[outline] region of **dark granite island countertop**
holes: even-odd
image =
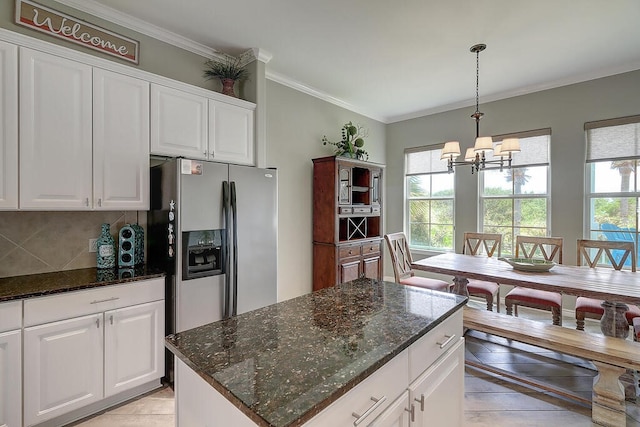
[[[131,269],[114,269],[100,270],[96,268],[89,268],[20,276],[0,278],[0,302],[41,296],[111,285],[126,283],[141,280],[163,277],[165,273],[154,269],[150,269],[145,266],[139,266]]]
[[[231,318],[168,336],[165,344],[175,355],[234,405],[260,426],[279,427],[300,426],[332,403],[462,307],[468,301],[465,297],[368,279],[362,279],[305,295]]]

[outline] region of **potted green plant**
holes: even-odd
[[[222,93],[230,96],[237,97],[234,90],[235,81],[242,81],[248,77],[248,72],[245,67],[241,65],[239,58],[233,58],[228,56],[223,59],[211,59],[205,62],[206,69],[204,71],[204,77],[207,79],[219,78],[222,84]]]
[[[342,138],[339,142],[336,142],[329,141],[325,134],[322,139],[323,145],[332,145],[336,147],[335,152],[335,156],[345,156],[355,158],[362,160],[368,160],[369,154],[362,148],[364,145],[364,138],[368,136],[368,132],[361,124],[355,125],[351,121],[343,125],[341,132]]]

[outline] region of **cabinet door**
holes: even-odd
[[[177,157],[181,156],[196,159],[207,159],[208,154],[207,145],[207,132],[208,100],[203,97],[179,90],[158,85],[151,84],[151,154],[164,155]]]
[[[381,266],[381,259],[379,255],[378,256],[368,257],[363,260],[363,272],[365,277],[368,278],[380,280],[381,278],[380,268]]]
[[[338,198],[338,204],[343,205],[351,205],[351,186],[352,188],[351,179],[351,167],[339,163],[338,180],[339,187],[338,190],[339,191]]]
[[[362,263],[360,259],[350,260],[342,260],[338,266],[339,272],[339,283],[343,283],[351,281],[360,278],[361,269]]]
[[[212,100],[209,100],[209,149],[210,159],[218,161],[239,164],[254,165],[254,111],[245,108]]]
[[[136,210],[148,210],[149,203],[149,82],[96,68],[93,72],[93,176],[94,199],[93,203],[94,209],[113,210],[121,209]]]
[[[429,368],[409,386],[411,402],[414,406],[416,425],[423,427],[431,426],[454,427],[462,425],[462,419],[464,408],[464,339],[460,338],[459,342]]]
[[[18,208],[18,77],[17,70],[18,53],[17,46],[0,41],[0,206],[1,210]]]
[[[0,333],[0,427],[22,426],[22,380],[21,375],[22,371],[21,342],[21,329],[4,333]]]
[[[20,208],[80,210],[88,210],[92,197],[92,70],[89,66],[55,56],[20,47],[20,142],[19,146],[20,164]]]
[[[164,373],[164,301],[158,301],[106,312],[105,314],[105,397],[109,396],[162,377]]]
[[[382,413],[367,427],[409,427],[410,423],[409,396],[409,392],[405,391]]]
[[[24,423],[30,426],[74,410],[101,399],[103,395],[103,315],[100,313],[27,328],[24,329]]]

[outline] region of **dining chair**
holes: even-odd
[[[523,306],[552,312],[552,324],[562,326],[562,295],[556,292],[532,289],[524,287],[517,286],[505,295],[505,305],[507,314],[512,316],[515,306],[515,315],[518,316],[518,306]],[[516,237],[515,258],[542,258],[547,261],[552,261],[562,264],[563,260],[563,238],[555,237],[535,237],[518,235]]]
[[[636,260],[634,244],[633,242],[578,239],[577,244],[577,266],[583,265],[583,259],[587,266],[595,269],[603,258],[604,263],[610,263],[615,270],[621,270],[630,257],[631,272],[636,272]],[[576,329],[580,330],[584,330],[585,318],[600,319],[604,312],[602,305],[602,300],[586,297],[578,297],[576,300],[575,314],[576,318]],[[629,325],[633,325],[633,319],[640,316],[640,309],[635,305],[629,305],[629,309],[626,313],[626,319]]]
[[[501,254],[502,235],[494,233],[486,233],[464,232],[464,244],[462,254],[477,255],[483,254],[489,257],[496,255],[498,258]],[[468,279],[467,289],[470,296],[480,297],[486,299],[487,310],[493,311],[493,303],[496,302],[496,311],[500,313],[500,299],[499,295],[500,287],[499,283],[490,282],[474,279]]]
[[[448,292],[451,285],[443,280],[428,278],[419,276],[415,276],[411,266],[412,262],[412,258],[406,237],[403,232],[386,234],[384,237],[387,243],[391,257],[394,273],[396,283],[435,290]]]

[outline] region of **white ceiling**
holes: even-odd
[[[58,0],[67,4],[113,21],[121,12],[217,51],[238,55],[252,48],[259,48],[273,55],[267,66],[268,78],[302,89],[362,114],[386,123],[475,104],[475,55],[468,50],[473,44],[486,43],[488,48],[480,54],[480,103],[493,100],[633,70],[640,69],[640,0],[536,0],[225,0]]]

